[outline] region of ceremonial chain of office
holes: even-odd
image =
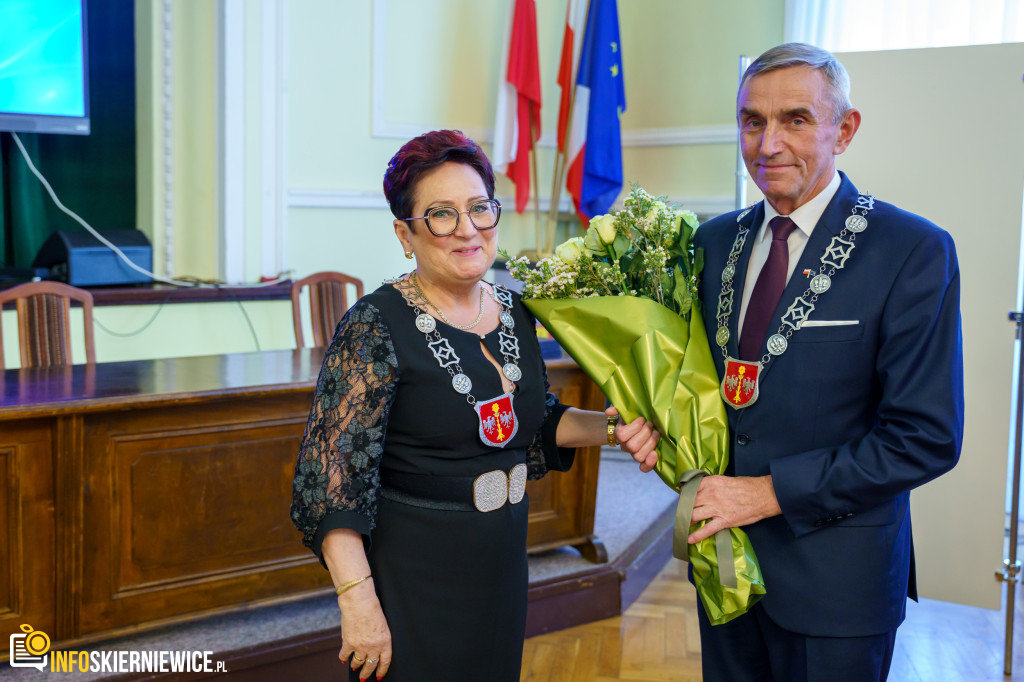
[[[844,229],[834,237],[822,256],[818,273],[810,279],[809,285],[788,308],[777,331],[767,341],[767,352],[757,363],[762,370],[774,356],[779,356],[786,352],[790,338],[810,316],[820,296],[831,288],[831,278],[844,267],[854,248],[857,235],[868,227],[867,215],[874,207],[874,197],[863,191],[858,197],[851,216],[846,219]],[[722,275],[722,289],[719,296],[716,319],[718,327],[715,339],[725,359],[729,360],[726,347],[731,335],[728,326],[733,309],[735,291],[733,285],[737,262],[741,253],[750,230],[740,222],[750,213],[752,207],[742,212],[737,218],[739,228]]]
[[[467,402],[471,405],[476,405],[476,400],[471,393],[472,381],[462,370],[459,357],[446,338],[439,333],[435,320],[420,307],[407,300],[417,314],[415,322],[417,329],[425,334],[429,347],[440,367],[448,372],[452,380],[452,386],[457,392],[466,396]],[[499,317],[501,325],[499,332],[499,342],[504,361],[502,372],[510,381],[517,382],[523,375],[518,365],[519,351],[518,340],[512,330],[515,324],[511,314],[512,296],[502,285],[494,285],[495,299],[501,309]],[[427,301],[417,286],[420,296]]]

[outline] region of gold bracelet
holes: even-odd
[[[618,447],[620,444],[615,435],[615,428],[618,422],[619,416],[607,416],[607,441],[609,446],[614,447]]]
[[[345,592],[357,585],[371,578],[371,575],[367,575],[367,576],[351,581],[341,585],[336,588],[336,594],[340,596]]]

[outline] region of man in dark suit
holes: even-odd
[[[767,51],[746,70],[737,98],[737,116],[746,168],[767,199],[748,210],[718,217],[699,228],[694,240],[704,250],[703,311],[729,414],[731,448],[728,474],[701,480],[692,521],[709,521],[689,537],[693,543],[725,527],[744,527],[759,558],[767,594],[749,613],[715,627],[700,613],[704,680],[724,682],[814,680],[862,682],[886,679],[907,596],[917,598],[908,492],[952,468],[960,455],[963,427],[963,393],[958,264],[951,236],[928,221],[859,191],[834,163],[855,137],[862,115],[849,104],[849,75],[830,52],[802,44],[786,44]]]

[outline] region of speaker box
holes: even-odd
[[[151,281],[151,277],[138,272],[122,261],[120,257],[86,230],[56,231],[44,243],[33,261],[32,268],[49,268],[49,279],[62,281],[74,286],[92,286],[125,284]],[[136,265],[148,271],[152,271],[152,248],[145,234],[137,230],[100,230],[101,235],[115,245]]]

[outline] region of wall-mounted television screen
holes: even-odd
[[[0,130],[42,133],[90,134],[86,27],[86,0],[0,0],[0,123]]]

